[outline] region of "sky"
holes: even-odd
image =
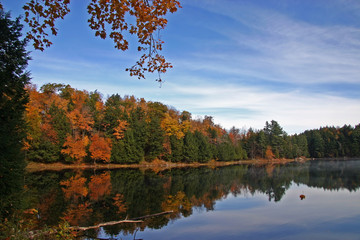
[[[57,21],[58,35],[50,38],[54,44],[43,52],[35,50],[29,45],[32,59],[28,67],[32,77],[31,82],[39,87],[47,83],[64,83],[80,90],[97,91],[103,94],[104,99],[113,94],[130,95],[150,101],[159,101],[180,111],[185,110],[191,112],[193,117],[213,116],[214,122],[229,130],[232,127],[262,129],[267,121],[276,120],[289,135],[324,126],[341,126],[348,124],[354,126],[360,123],[360,1],[354,0],[180,0],[182,7],[176,13],[168,15],[168,26],[160,32],[164,42],[162,54],[175,67],[161,76],[165,82],[160,86],[155,80],[157,75],[147,75],[143,81],[131,76],[124,69],[133,66],[140,56],[135,38],[130,35],[130,49],[125,52],[115,49],[111,40],[103,40],[94,36],[94,32],[88,27],[86,6],[89,1],[72,0],[70,6],[71,12],[62,20]],[[6,11],[10,10],[13,18],[23,13],[21,7],[24,1],[1,0]]]

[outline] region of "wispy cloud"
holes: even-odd
[[[167,85],[167,90],[171,91],[176,97],[168,98],[167,102],[175,106],[181,105],[184,109],[191,110],[194,114],[214,116],[215,120],[228,129],[233,126],[240,127],[246,126],[260,129],[264,126],[265,122],[273,119],[278,121],[288,133],[298,133],[308,129],[316,128],[327,125],[341,126],[344,124],[350,124],[354,125],[359,123],[359,119],[360,105],[358,100],[341,97],[327,95],[319,93],[316,94],[312,93],[307,94],[296,90],[288,92],[278,92],[259,87],[248,87],[239,85],[225,84],[221,86],[213,84],[204,85],[193,83],[191,84],[171,85],[170,90]]]
[[[205,26],[227,38],[222,44],[229,45],[230,51],[216,51],[216,45],[211,51],[194,53],[194,61],[188,62],[188,66],[201,67],[210,71],[216,71],[236,74],[240,77],[244,76],[262,78],[271,81],[300,84],[344,82],[349,83],[359,83],[360,69],[360,30],[354,27],[337,25],[323,26],[312,24],[292,19],[284,14],[251,6],[246,6],[239,4],[233,4],[229,1],[198,5],[210,12],[223,15],[224,19],[230,18],[233,22],[229,27],[221,27],[216,23],[210,23]],[[198,59],[205,60],[203,65]]]

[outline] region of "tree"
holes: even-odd
[[[142,149],[140,149],[134,137],[133,130],[130,129],[125,132],[124,137],[123,139],[117,140],[113,140],[111,156],[111,162],[114,163],[139,163],[144,157],[144,153]]]
[[[91,157],[94,161],[99,160],[107,163],[108,162],[110,161],[111,153],[111,139],[102,137],[97,133],[93,135],[91,139],[91,143],[89,149],[89,151],[91,155]]]
[[[200,131],[195,131],[194,136],[197,142],[198,148],[198,158],[196,159],[195,160],[199,162],[208,162],[211,158],[212,157],[211,154],[210,144],[204,135],[199,132]]]
[[[25,165],[24,156],[22,149],[25,136],[25,122],[24,117],[25,105],[28,101],[28,96],[24,86],[30,81],[29,74],[25,69],[30,58],[28,53],[25,48],[27,40],[21,40],[21,35],[22,26],[18,17],[16,20],[11,20],[10,14],[0,9],[0,102],[0,187],[0,214],[4,217],[2,207],[8,203],[6,199],[10,197],[21,189],[23,185],[23,173]]]
[[[167,62],[163,56],[158,53],[162,50],[163,43],[158,32],[166,27],[168,21],[165,17],[168,12],[173,13],[177,11],[181,7],[179,1],[175,0],[91,0],[87,7],[88,14],[90,15],[88,22],[91,29],[95,31],[95,35],[103,39],[110,38],[113,40],[115,48],[124,51],[129,48],[129,43],[124,37],[127,33],[131,35],[136,35],[139,42],[138,51],[144,53],[133,67],[125,69],[133,76],[140,78],[145,78],[144,73],[148,72],[152,73],[156,71],[160,74],[157,81],[161,82],[160,73],[165,73],[167,69],[172,68],[171,63]],[[48,0],[42,1],[32,0],[28,0],[23,7],[25,11],[25,21],[28,25],[30,29],[27,33],[27,39],[33,41],[34,48],[42,51],[47,47],[51,46],[52,42],[48,38],[49,34],[57,35],[58,30],[55,24],[56,20],[64,18],[70,11],[69,5],[71,0]],[[131,23],[132,17],[136,20]]]
[[[184,137],[183,150],[183,160],[188,163],[189,163],[197,161],[198,157],[198,145],[195,137],[193,133],[190,132],[192,131],[188,131],[185,135]]]
[[[159,156],[162,153],[163,149],[163,145],[165,133],[164,132],[160,125],[160,120],[159,118],[155,116],[156,117],[152,117],[147,127],[147,138],[146,144],[144,149],[145,151],[145,159],[149,161],[153,160]]]
[[[283,130],[281,126],[274,120],[272,120],[270,124],[266,121],[266,125],[264,128],[264,132],[268,139],[276,158],[283,157],[284,157],[284,147],[285,143],[284,136],[287,134]]]
[[[87,137],[87,136],[83,138],[78,137],[74,137],[70,135],[68,135],[61,151],[64,154],[70,157],[70,159],[66,158],[67,161],[75,161],[79,163],[87,156],[86,147],[87,146],[89,141]]]
[[[309,150],[311,158],[312,157],[319,158],[324,157],[324,140],[323,140],[319,131],[313,130],[315,131],[311,131],[311,137],[309,145]]]
[[[272,150],[271,146],[267,146],[265,153],[265,158],[269,160],[272,160],[275,156],[272,151]]]
[[[173,162],[181,162],[183,158],[183,146],[184,142],[183,139],[179,139],[174,135],[172,135],[169,137],[171,149],[170,161]]]

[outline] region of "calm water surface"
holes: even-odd
[[[28,191],[29,205],[39,210],[39,224],[55,225],[62,220],[68,221],[71,225],[88,226],[109,221],[134,218],[170,210],[175,212],[163,216],[145,219],[142,224],[122,224],[106,227],[86,233],[88,240],[97,237],[104,239],[279,239],[360,239],[360,160],[347,161],[311,161],[304,163],[292,163],[284,165],[270,165],[264,166],[244,165],[216,168],[197,168],[177,169],[155,172],[150,170],[124,169],[109,171],[76,171],[29,173],[26,178]],[[305,199],[301,200],[299,195],[305,195]]]

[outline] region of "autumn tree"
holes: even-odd
[[[269,160],[275,159],[274,158],[275,156],[272,150],[271,146],[267,146],[265,153],[265,158]]]
[[[28,41],[22,39],[20,19],[12,20],[9,13],[6,13],[0,8],[0,100],[0,185],[0,215],[4,216],[2,207],[8,204],[8,199],[22,188],[23,172],[25,166],[23,147],[23,140],[25,136],[25,124],[24,117],[25,105],[28,101],[28,96],[24,87],[29,81],[29,74],[26,70],[29,58],[29,55],[25,48]]]
[[[102,161],[107,163],[110,161],[111,153],[111,139],[102,137],[97,133],[93,135],[91,139],[91,143],[89,149],[89,151],[91,155],[91,157],[94,161],[94,164],[96,160]]]
[[[113,130],[114,132],[113,134],[117,140],[125,138],[124,137],[124,132],[126,131],[128,124],[126,120],[117,120],[118,124]]]
[[[87,156],[86,147],[88,145],[89,141],[88,137],[80,138],[79,136],[73,137],[75,136],[68,135],[61,151],[61,153],[66,154],[64,155],[68,156],[65,160],[69,162],[73,162],[74,161],[78,163],[82,162],[85,157]]]
[[[166,14],[175,12],[181,7],[179,1],[175,0],[91,0],[87,7],[87,11],[89,15],[88,23],[90,28],[95,31],[95,36],[99,37],[103,39],[109,38],[113,40],[115,48],[124,51],[129,48],[129,41],[124,37],[128,34],[137,36],[138,44],[137,50],[142,53],[140,59],[131,67],[126,69],[133,76],[140,78],[145,78],[145,72],[156,72],[160,75],[157,81],[161,82],[160,73],[164,73],[173,66],[166,61],[164,56],[159,53],[163,47],[163,41],[160,37],[159,31],[165,28],[168,22],[166,18]],[[48,0],[44,1],[28,0],[23,7],[25,11],[25,17],[24,21],[28,24],[30,30],[27,33],[27,38],[33,42],[34,48],[42,51],[47,47],[51,46],[52,42],[49,39],[49,35],[57,35],[56,20],[63,19],[70,11],[70,0]]]

